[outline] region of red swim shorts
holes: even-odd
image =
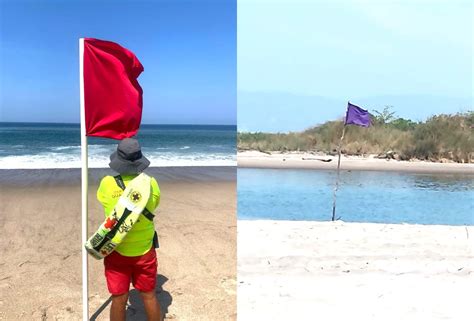
[[[123,294],[129,291],[130,282],[134,287],[134,288],[142,292],[154,291],[156,285],[157,267],[156,251],[153,247],[147,253],[141,256],[131,257],[122,256],[118,252],[114,251],[104,259],[105,273],[109,292],[113,295],[118,295]]]

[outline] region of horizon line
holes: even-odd
[[[170,123],[143,123],[140,125],[159,125],[180,126],[237,126],[237,124],[194,124],[186,123],[188,124]],[[0,121],[0,125],[2,123],[10,123],[31,124],[59,124],[76,125],[80,125],[80,122],[57,122],[25,121]]]

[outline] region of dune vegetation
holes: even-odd
[[[372,115],[372,127],[364,128],[352,125],[346,126],[344,141],[340,152],[347,155],[361,155],[376,154],[383,158],[392,158],[400,160],[409,160],[414,159],[434,161],[452,161],[460,163],[474,163],[474,112],[435,115],[429,118],[424,122],[416,122],[406,119],[396,117],[389,107],[385,107],[382,112],[376,111]],[[343,120],[329,121],[301,132],[279,133],[254,133],[238,132],[238,150],[256,150],[264,152],[277,151],[281,152],[298,151],[336,154],[343,128]]]

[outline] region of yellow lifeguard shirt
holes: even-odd
[[[151,221],[142,214],[124,239],[116,248],[115,251],[124,256],[139,256],[145,254],[152,247],[153,237],[155,231],[153,221]],[[106,217],[113,213],[114,208],[123,191],[117,184],[113,176],[105,176],[101,181],[97,193],[97,198],[104,208],[105,216]],[[151,181],[151,192],[150,197],[146,205],[146,209],[153,213],[156,208],[158,207],[160,199],[160,190],[157,181],[152,176]],[[121,175],[125,186],[138,175]]]

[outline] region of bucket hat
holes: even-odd
[[[141,148],[139,143],[137,139],[131,138],[126,138],[118,143],[117,150],[110,155],[110,162],[109,164],[110,168],[114,170],[120,174],[137,174],[143,171],[150,165],[150,161],[142,155]]]

